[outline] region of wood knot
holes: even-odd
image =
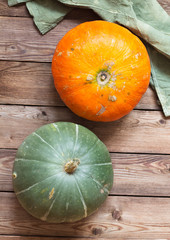
[[[40,119],[48,121],[48,116],[46,112],[45,111],[41,111],[41,109],[38,113],[33,116],[33,119]]]
[[[102,229],[100,228],[93,228],[92,231],[93,236],[94,235],[98,235],[102,234]]]
[[[112,214],[112,218],[118,221],[122,220],[121,219],[121,212],[120,211],[115,209],[116,210],[113,210]]]
[[[159,122],[161,125],[165,124],[166,122],[164,119],[160,119]]]
[[[47,113],[44,111],[42,111],[42,114],[43,116],[47,116]]]

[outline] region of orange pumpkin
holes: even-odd
[[[150,62],[148,54],[144,45],[135,35],[123,27],[114,23],[103,21],[92,21],[83,23],[69,31],[60,41],[57,46],[53,57],[52,66],[52,70],[55,86],[61,98],[68,107],[76,114],[84,118],[95,121],[113,121],[118,119],[129,113],[137,104],[146,90],[148,86],[150,78]]]

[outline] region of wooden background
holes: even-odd
[[[136,108],[127,116],[118,121],[110,123],[96,123],[84,120],[76,116],[63,104],[54,88],[51,72],[51,62],[55,47],[64,34],[70,29],[82,22],[100,18],[89,10],[74,10],[55,28],[43,37],[35,27],[24,5],[9,8],[6,0],[0,0],[0,6],[0,240],[53,240],[62,239],[67,240],[77,238],[82,240],[86,238],[117,239],[170,239],[170,119],[164,117],[154,92],[149,88]],[[25,137],[37,128],[43,125],[55,121],[69,121],[81,124],[93,131],[106,145],[110,151],[115,175],[114,180],[114,186],[108,198],[97,213],[79,222],[70,224],[48,224],[32,217],[23,210],[16,199],[13,190],[11,178],[11,173],[16,151]],[[170,15],[170,0],[158,0],[165,9]]]

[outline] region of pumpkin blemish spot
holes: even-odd
[[[135,57],[137,60],[140,55],[140,53],[137,53],[135,56]]]
[[[111,84],[110,82],[108,86],[111,88],[115,89],[116,88],[115,83],[116,82],[111,82]]]
[[[131,68],[134,69],[135,67],[135,66],[131,64]]]
[[[50,200],[53,196],[54,192],[54,188],[52,188],[51,192],[49,194],[49,198]]]
[[[66,205],[66,211],[67,211],[69,206],[69,202],[67,202]]]
[[[105,112],[106,110],[106,108],[102,105],[101,104],[101,109],[98,111],[96,115],[99,116]]]
[[[47,188],[46,188],[42,190],[41,193],[42,194],[47,191]]]
[[[67,52],[67,56],[70,56],[70,52],[68,50]]]
[[[59,52],[57,56],[61,56],[62,54],[62,52]]]
[[[100,193],[103,194],[104,192],[103,188],[102,190],[101,188]]]
[[[17,178],[17,174],[14,172],[12,175],[14,180],[15,179]]]
[[[86,79],[88,81],[89,81],[93,80],[93,76],[89,74]]]
[[[113,95],[114,96],[110,96],[109,95],[108,100],[114,102],[117,100],[117,97]]]
[[[112,67],[115,63],[111,61],[112,62],[107,62],[103,64],[109,69],[107,70],[111,70]]]

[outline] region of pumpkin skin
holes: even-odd
[[[148,86],[150,78],[150,62],[148,54],[145,47],[139,38],[123,27],[116,24],[104,21],[94,21],[83,23],[72,29],[61,39],[56,48],[52,62],[52,70],[55,86],[61,98],[68,107],[77,115],[92,121],[104,121],[104,122],[117,120],[130,112],[137,104],[146,90]]]
[[[105,145],[91,131],[84,127],[76,124],[64,122],[59,122],[43,126],[27,137],[18,149],[13,169],[13,182],[14,190],[19,201],[26,211],[35,217],[44,221],[57,223],[66,222],[75,222],[93,213],[105,200],[113,184],[113,172],[112,165],[109,153]]]

